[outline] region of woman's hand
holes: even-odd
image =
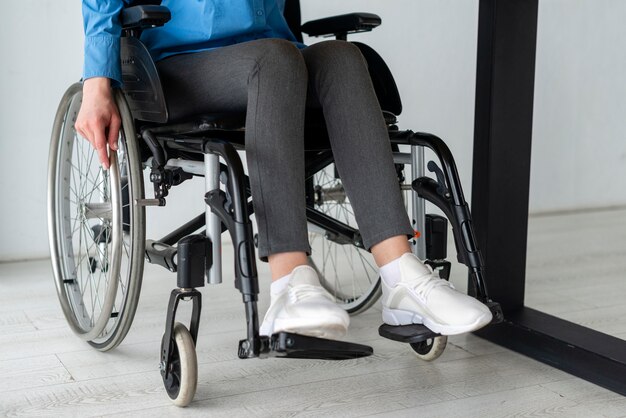
[[[104,77],[95,77],[84,80],[83,87],[83,97],[81,107],[75,125],[77,132],[91,143],[98,154],[99,159],[104,169],[108,169],[110,165],[107,149],[107,143],[112,152],[118,150],[118,144],[117,144],[121,122],[118,110],[113,99],[112,92],[109,79]]]

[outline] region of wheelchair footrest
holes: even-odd
[[[285,332],[280,332],[272,335],[269,342],[270,346],[269,356],[276,357],[290,358],[313,359],[342,360],[351,359],[369,356],[373,354],[372,347],[360,344],[314,337]]]
[[[378,329],[379,335],[385,338],[405,343],[415,343],[422,342],[441,335],[432,331],[423,324],[415,324],[395,326],[386,324],[382,324]]]

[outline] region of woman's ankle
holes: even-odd
[[[406,235],[398,235],[384,240],[376,244],[371,247],[371,252],[378,267],[386,265],[402,256],[402,255],[411,251]]]
[[[306,253],[301,251],[296,251],[292,252],[286,252],[271,254],[268,256],[268,260],[271,272],[272,280],[273,281],[277,280],[291,273],[296,266],[304,265],[308,265],[308,261]]]

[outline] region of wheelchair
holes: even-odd
[[[145,0],[122,10],[122,58],[124,89],[113,91],[122,121],[118,151],[110,154],[110,170],[102,170],[89,143],[78,136],[73,127],[81,104],[82,83],[72,84],[62,97],[54,122],[49,160],[48,206],[49,239],[56,287],[62,309],[71,329],[97,350],[108,351],[120,344],[129,330],[138,304],[145,260],[177,274],[177,287],[171,292],[160,353],[160,370],[167,394],[179,407],[189,404],[194,396],[197,378],[196,345],[199,327],[201,295],[197,288],[222,282],[221,235],[228,230],[233,244],[235,287],[242,293],[248,335],[238,343],[239,358],[271,357],[346,359],[372,355],[371,347],[344,341],[335,341],[284,332],[260,337],[257,298],[259,291],[255,255],[255,236],[250,218],[254,209],[249,183],[237,151],[245,149],[244,115],[228,113],[204,115],[171,122],[155,66],[139,37],[142,31],[165,24],[170,18],[169,9]],[[410,248],[448,280],[451,264],[446,259],[448,221],[452,226],[458,261],[468,267],[470,275],[470,293],[490,307],[496,324],[504,319],[499,304],[489,299],[485,285],[483,262],[475,241],[469,208],[465,200],[452,154],[443,141],[434,135],[399,129],[396,121],[403,108],[393,76],[380,56],[365,44],[354,42],[365,56],[387,126],[398,179],[415,231]],[[353,315],[367,310],[381,295],[380,279],[373,259],[364,246],[347,196],[335,166],[322,114],[307,111],[305,137],[306,214],[312,253],[308,262],[318,271],[321,283],[344,309]],[[206,211],[159,240],[145,240],[145,206],[165,206],[169,189],[195,177],[204,177]],[[285,15],[292,30],[301,41],[301,32],[314,36],[331,36],[346,41],[348,33],[370,31],[382,22],[378,16],[366,13],[354,13],[301,24],[298,0],[287,0]],[[392,326],[382,324],[379,329],[380,336],[408,344],[418,357],[430,361],[442,355],[447,339],[422,325]],[[181,300],[193,304],[188,325],[177,321],[176,312]],[[433,150],[441,165],[431,161],[426,165],[436,178],[425,176],[424,147]],[[145,198],[143,170],[149,170],[155,197]],[[425,200],[434,203],[446,216],[425,214]],[[400,145],[410,146],[410,152],[400,152]]]

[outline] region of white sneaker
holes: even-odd
[[[282,331],[322,338],[337,339],[345,335],[349,324],[349,316],[347,312],[336,304],[333,297],[321,286],[316,272],[311,266],[303,265],[297,267],[292,271],[292,275],[285,289],[274,297],[261,325],[259,331],[260,335],[270,336],[274,333]]]
[[[389,287],[382,279],[382,288],[383,322],[390,325],[423,324],[431,330],[442,335],[454,335],[476,330],[490,323],[492,319],[492,315],[488,307],[474,298],[456,290],[452,284],[445,280],[438,277],[429,266],[425,265],[412,253],[406,253],[399,258],[400,274],[400,281],[393,287]]]

